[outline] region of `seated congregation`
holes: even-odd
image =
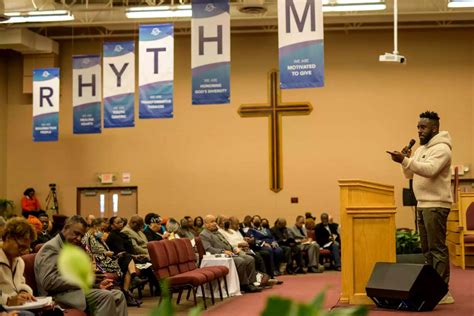
[[[149,285],[150,295],[160,295],[160,281],[166,279],[171,292],[178,292],[178,304],[184,290],[188,290],[188,298],[192,292],[195,305],[198,288],[206,305],[205,286],[210,287],[211,302],[214,303],[214,289],[218,290],[222,301],[224,291],[229,296],[226,277],[230,271],[226,266],[197,267],[205,255],[231,258],[235,265],[241,292],[253,293],[284,283],[276,277],[283,274],[321,273],[328,268],[341,271],[339,227],[326,212],[321,215],[321,222],[315,225],[315,218],[309,213],[304,216],[297,216],[293,225],[288,227],[285,218],[277,218],[271,228],[268,220],[257,215],[245,217],[242,224],[236,216],[212,215],[194,218],[187,216],[179,221],[173,218],[163,218],[155,213],[148,213],[144,218],[135,215],[128,219],[117,216],[109,218],[96,218],[90,215],[85,218],[77,215],[71,217],[55,216],[51,221],[45,212],[38,211],[34,214],[23,214],[27,219],[14,217],[6,221],[0,218],[0,232],[3,241],[0,250],[1,269],[0,284],[0,306],[11,306],[20,305],[39,296],[52,296],[56,305],[72,314],[116,315],[128,315],[127,306],[140,306],[144,287]],[[71,283],[60,274],[57,263],[59,254],[65,244],[71,244],[82,248],[90,257],[96,272],[96,280],[92,290],[86,294],[77,286]]]

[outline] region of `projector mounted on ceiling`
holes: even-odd
[[[384,55],[380,55],[379,57],[379,61],[382,62],[390,62],[394,63],[405,64],[407,61],[406,57],[399,54],[398,47],[398,0],[394,0],[394,48],[393,53],[385,53]]]

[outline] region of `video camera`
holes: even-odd
[[[55,191],[56,189],[56,184],[54,183],[50,183],[49,186],[51,191]]]

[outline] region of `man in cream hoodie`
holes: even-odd
[[[413,179],[413,188],[417,200],[418,224],[423,252],[428,264],[432,265],[448,285],[449,281],[449,253],[446,244],[446,233],[447,219],[452,202],[451,191],[451,137],[447,131],[439,131],[439,117],[437,113],[428,111],[421,114],[417,128],[421,146],[415,151],[413,157],[410,158],[411,150],[406,147],[400,152],[390,152],[393,161],[401,164],[403,172],[408,179]],[[440,302],[446,304],[455,302],[449,292]]]

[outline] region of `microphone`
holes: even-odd
[[[408,146],[405,147],[402,151],[403,154],[407,154],[410,149],[415,145],[416,141],[415,139],[411,139],[409,142]]]

